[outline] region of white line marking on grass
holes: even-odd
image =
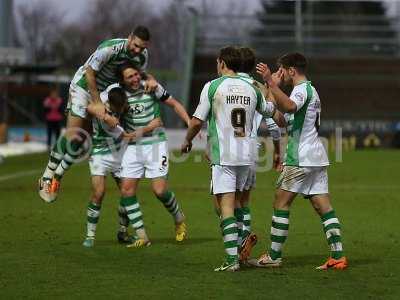
[[[7,181],[7,180],[19,178],[32,175],[39,173],[43,170],[41,169],[33,169],[35,170],[30,170],[18,172],[12,174],[0,176],[0,182]]]

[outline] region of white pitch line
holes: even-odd
[[[7,181],[7,180],[19,178],[32,175],[39,173],[43,169],[33,169],[35,170],[30,170],[13,173],[14,174],[0,176],[0,182]]]

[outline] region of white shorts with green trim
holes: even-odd
[[[213,165],[212,168],[211,189],[211,193],[215,195],[239,191],[243,191],[245,184],[247,180],[250,166],[231,166]]]
[[[87,107],[90,101],[91,101],[91,97],[89,93],[78,85],[71,83],[69,89],[69,97],[67,106],[67,110],[72,116],[76,116],[85,119],[87,116]]]
[[[246,182],[244,188],[244,190],[248,191],[256,186],[256,174],[257,164],[255,163],[249,167],[249,170]]]
[[[168,146],[166,141],[165,141],[147,145],[128,145],[128,146],[123,156],[122,161],[121,178],[152,178],[165,177],[168,175],[169,163],[169,159]]]
[[[284,168],[278,179],[277,184],[277,188],[287,191],[303,194],[306,198],[313,195],[328,194],[328,180],[327,167],[306,167],[288,166],[284,166]]]
[[[121,167],[122,155],[121,151],[119,152],[115,152],[103,154],[99,154],[91,155],[89,159],[89,167],[91,176],[107,176],[110,172],[112,176],[118,178],[120,177]]]

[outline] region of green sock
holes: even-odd
[[[242,208],[235,208],[234,211],[234,215],[237,221],[238,235],[238,247],[242,247],[241,246],[243,239],[243,215]]]
[[[87,237],[89,237],[94,238],[96,233],[96,229],[100,214],[101,206],[92,202],[89,202],[87,210]]]
[[[167,191],[162,195],[157,197],[172,216],[174,219],[175,223],[179,224],[180,223],[184,221],[184,216],[181,210],[177,201],[174,193],[169,191]]]
[[[281,250],[282,250],[283,245],[286,240],[288,235],[289,223],[289,211],[283,210],[277,210],[275,209],[272,217],[271,234],[271,247],[269,253],[270,257],[274,260],[278,258],[281,258],[282,254]]]
[[[80,151],[79,150],[83,144],[81,141],[71,140],[70,145],[66,147],[66,152],[63,158],[55,171],[55,175],[54,175],[56,179],[61,179],[66,171],[67,171],[80,155]]]
[[[137,230],[144,227],[143,219],[142,216],[143,216],[136,196],[131,196],[127,197],[121,197],[120,204],[126,211],[127,216],[134,229]]]
[[[129,226],[129,219],[127,215],[127,213],[124,207],[120,204],[118,209],[119,223],[121,232],[122,231],[126,231],[128,226]]]
[[[48,163],[42,177],[46,179],[51,179],[54,175],[55,171],[59,165],[63,158],[66,152],[66,146],[67,140],[65,136],[61,135],[53,147],[51,152],[50,155]]]
[[[220,225],[223,237],[225,251],[227,256],[227,262],[230,263],[237,262],[238,260],[238,247],[237,243],[238,235],[237,221],[235,217],[229,217],[222,220]]]
[[[340,224],[338,219],[335,214],[334,210],[333,210],[321,216],[321,219],[328,243],[330,247],[331,253],[331,257],[335,259],[340,259],[343,255],[343,248],[341,240]]]
[[[249,207],[244,207],[242,208],[243,228],[243,239],[245,239],[251,232],[251,216]]]

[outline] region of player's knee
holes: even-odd
[[[166,188],[164,187],[153,187],[153,191],[154,195],[158,198],[163,197],[166,192]]]
[[[125,197],[133,196],[135,193],[134,187],[133,186],[129,184],[125,184],[122,182],[120,186],[120,191],[122,196]]]
[[[96,203],[101,203],[104,196],[105,192],[104,188],[97,188],[93,191],[92,196],[92,201]]]

